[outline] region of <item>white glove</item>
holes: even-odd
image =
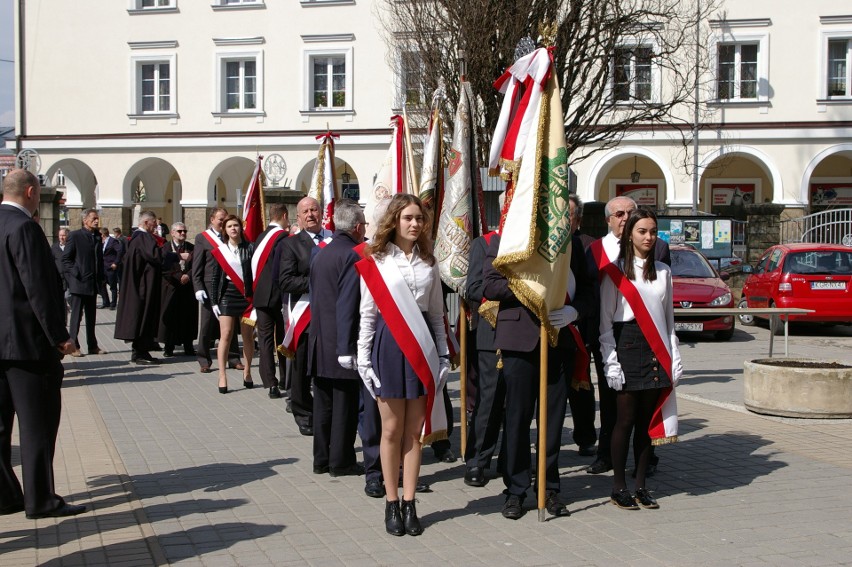
[[[561,308],[549,312],[548,317],[550,324],[557,329],[561,329],[576,320],[578,316],[578,312],[574,307],[566,305]]]
[[[348,370],[352,370],[356,369],[356,362],[354,356],[348,355],[350,356],[338,356],[337,360],[338,360],[339,365],[343,368]]]
[[[213,313],[218,320],[222,314],[218,305],[213,305],[212,308]],[[200,293],[204,293],[203,291]]]
[[[606,379],[608,384],[613,390],[617,391],[621,391],[623,387],[624,381],[624,376],[622,371],[620,367],[618,368],[614,368],[609,370],[606,375]]]
[[[440,393],[446,385],[448,378],[450,370],[450,362],[448,358],[441,358],[440,363],[438,381],[436,385],[436,395]]]
[[[196,300],[200,303],[202,303],[207,300],[207,295],[205,291],[203,290],[198,290],[195,294],[195,296]]]
[[[359,373],[366,389],[374,400],[376,399],[375,389],[381,387],[381,384],[372,367],[373,366],[359,366]]]

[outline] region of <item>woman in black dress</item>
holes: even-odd
[[[243,238],[242,221],[236,215],[231,215],[226,218],[223,226],[226,237],[226,254],[230,254],[242,270],[243,286],[246,293],[242,293],[217,262],[213,274],[212,290],[214,295],[212,299],[214,313],[218,317],[220,326],[220,337],[217,352],[219,371],[219,391],[224,394],[228,392],[227,379],[228,347],[238,325],[241,330],[245,360],[243,383],[245,388],[252,388],[251,366],[254,350],[253,327],[242,320],[249,306],[252,293],[252,281],[251,260],[253,252],[253,245]]]

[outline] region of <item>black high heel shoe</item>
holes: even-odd
[[[220,394],[227,394],[228,392],[228,387],[226,386],[219,386],[218,389]]]
[[[243,381],[244,388],[248,389],[252,389],[254,386],[254,382],[252,381]]]

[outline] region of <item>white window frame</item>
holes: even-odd
[[[615,80],[616,53],[613,53],[610,59],[610,78],[608,88],[608,97],[615,105],[624,106],[645,105],[659,103],[661,99],[661,72],[658,55],[659,50],[656,41],[644,41],[637,39],[629,39],[619,43],[615,50],[633,50],[638,48],[651,50],[651,91],[649,100],[636,99],[634,85],[630,84],[630,97],[625,100],[615,100],[615,93],[616,87]],[[635,69],[635,59],[631,58],[631,69]]]
[[[354,95],[353,88],[354,84],[353,47],[349,46],[329,47],[303,48],[302,53],[303,66],[302,113],[315,114],[342,113],[352,113],[354,108]],[[327,108],[314,108],[313,103],[313,62],[316,57],[333,57],[343,57],[346,71],[345,85],[346,99],[343,107]]]
[[[211,6],[214,11],[224,10],[257,9],[264,9],[266,6],[264,0],[213,0]]]
[[[769,33],[731,33],[727,32],[716,36],[711,41],[709,47],[714,66],[713,73],[713,84],[714,102],[722,104],[727,103],[768,103],[769,69]],[[757,44],[756,94],[756,98],[743,98],[739,97],[720,99],[719,94],[719,48],[723,45],[742,45],[745,44]]]
[[[820,34],[820,46],[819,51],[820,55],[819,70],[819,102],[841,101],[839,102],[852,101],[852,28],[842,29],[843,30],[822,31]],[[828,96],[828,63],[829,51],[828,46],[830,40],[847,40],[846,71],[846,95]]]
[[[214,75],[216,79],[213,116],[231,116],[264,115],[264,53],[262,49],[252,51],[224,51],[215,53],[215,70]],[[226,106],[227,99],[226,88],[226,73],[225,68],[227,62],[252,60],[256,62],[256,108],[228,110]]]
[[[176,53],[169,54],[135,55],[131,57],[130,74],[130,91],[129,116],[135,118],[152,118],[177,117],[177,82]],[[158,64],[169,64],[169,110],[163,111],[142,111],[142,65],[156,65]]]
[[[162,0],[154,0],[154,6],[143,6],[143,0],[129,0],[128,10],[131,14],[142,13],[147,13],[167,11],[177,11],[177,0],[165,0],[166,5],[159,5]]]
[[[407,81],[404,73],[403,54],[408,53],[416,53],[420,56],[421,52],[414,46],[403,45],[396,53],[396,67],[394,91],[395,108],[402,109],[407,103]],[[421,101],[419,105],[413,106],[407,108],[420,109],[429,108],[431,102],[425,86],[422,81],[422,75],[425,68],[421,54],[420,59],[420,68],[421,74],[419,88],[421,95]]]

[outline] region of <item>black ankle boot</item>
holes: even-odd
[[[401,536],[405,534],[405,530],[401,516],[400,509],[400,504],[398,500],[396,501],[386,501],[385,521],[387,533],[397,536]]]
[[[406,501],[403,498],[401,508],[402,519],[405,531],[408,535],[417,536],[423,533],[423,529],[417,516],[415,505],[415,501]]]

